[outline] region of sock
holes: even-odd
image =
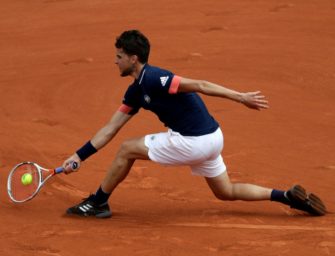
[[[290,205],[290,201],[286,196],[286,192],[284,191],[273,189],[271,193],[271,199],[269,200],[273,201],[280,202],[287,205]]]
[[[105,203],[107,203],[108,200],[111,194],[112,193],[106,193],[102,190],[101,186],[100,186],[96,193],[94,197],[94,201],[99,205],[101,205]]]

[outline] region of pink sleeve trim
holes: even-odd
[[[176,94],[178,92],[179,84],[180,86],[181,77],[176,75],[175,75],[172,80],[171,83],[169,90],[169,94]]]
[[[132,109],[132,107],[130,107],[124,104],[122,104],[119,108],[118,110],[126,114],[128,114]]]

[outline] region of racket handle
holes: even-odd
[[[64,170],[64,168],[63,167],[59,167],[55,169],[55,174],[58,174],[63,172]]]
[[[74,161],[70,163],[72,171],[73,170],[74,170],[78,169],[79,165],[79,163]],[[59,167],[55,169],[55,173],[57,174],[62,173],[65,169],[63,167]]]

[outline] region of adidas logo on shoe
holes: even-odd
[[[91,194],[91,196],[83,200],[83,202],[79,203],[80,204],[74,206],[67,209],[66,213],[70,215],[84,216],[85,217],[90,216],[94,216],[98,218],[107,218],[111,217],[112,213],[107,202],[103,204],[99,205],[98,205],[92,200],[93,196]]]

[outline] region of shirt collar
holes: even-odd
[[[143,67],[140,74],[138,80],[137,78],[138,84],[141,84],[143,78],[146,71],[146,69],[148,65],[147,62]]]

